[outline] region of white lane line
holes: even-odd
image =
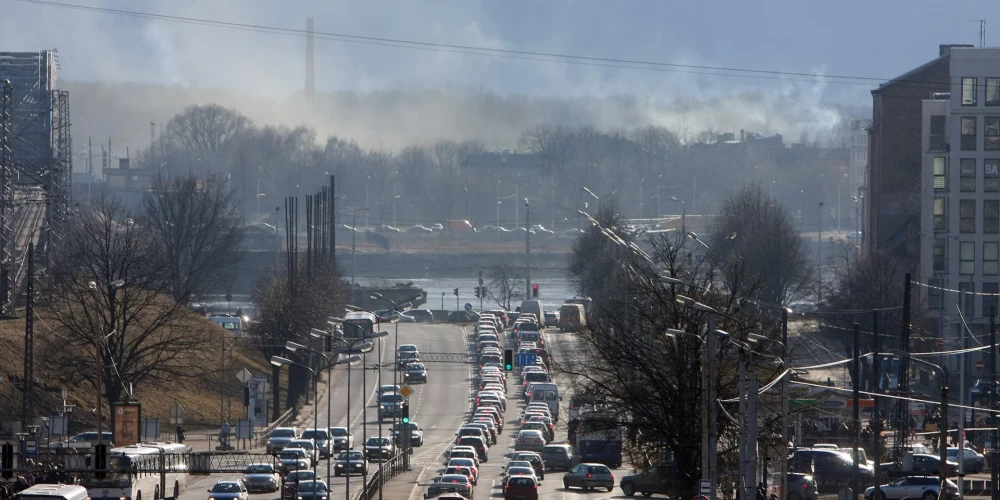
[[[427,469],[427,467],[423,467],[417,477],[416,481],[407,497],[407,500],[413,500],[414,495],[420,487],[420,482],[423,475]]]

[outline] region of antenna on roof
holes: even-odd
[[[979,23],[979,47],[984,48],[986,45],[986,19],[972,20]]]

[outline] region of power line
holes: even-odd
[[[804,81],[827,80],[833,83],[870,86],[875,83],[887,82],[944,85],[949,83],[843,75],[829,75],[814,73],[672,63],[635,59],[589,56],[525,50],[505,49],[460,44],[442,43],[330,32],[324,32],[255,24],[100,7],[43,0],[12,0],[19,2],[52,7],[168,21],[189,24],[303,37],[308,36],[336,41],[440,52],[446,52],[495,57],[596,66],[749,78],[775,79]]]

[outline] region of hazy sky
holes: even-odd
[[[834,2],[792,0],[734,1],[614,0],[427,0],[286,0],[71,0],[79,4],[303,30],[306,16],[314,16],[316,31],[431,42],[689,64],[882,78],[890,78],[936,56],[938,43],[978,43],[978,18],[996,19],[1000,31],[1000,4],[984,0],[953,1],[909,0],[842,0]],[[162,82],[243,90],[270,96],[285,95],[303,88],[305,38],[92,12],[6,0],[0,0],[0,46],[4,51],[59,48],[63,79]],[[789,93],[810,92],[836,102],[866,104],[873,81],[848,84],[804,82],[799,78],[752,78],[574,65],[401,48],[316,39],[317,88],[322,91],[447,87],[533,95],[601,95],[628,93],[666,98],[696,98],[752,89]]]

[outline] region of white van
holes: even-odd
[[[559,407],[560,399],[558,386],[554,383],[531,383],[531,394],[528,403],[544,403],[548,406],[554,420],[559,421]]]
[[[520,305],[519,312],[523,315],[526,313],[530,313],[534,315],[540,328],[544,327],[544,311],[539,300],[523,300]]]
[[[19,500],[23,499],[30,500],[88,500],[89,497],[88,490],[84,487],[76,485],[56,484],[39,484],[28,488],[14,495],[12,499]]]

